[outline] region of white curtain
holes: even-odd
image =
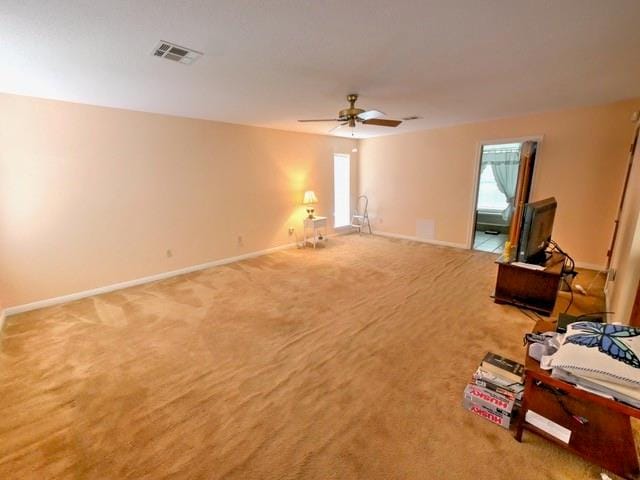
[[[491,166],[493,175],[499,190],[505,195],[507,206],[502,213],[502,217],[505,221],[509,221],[513,212],[520,160],[520,149],[490,150],[484,150],[482,159],[483,164]]]

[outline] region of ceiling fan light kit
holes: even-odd
[[[297,120],[300,122],[342,122],[328,131],[331,132],[341,127],[347,125],[351,128],[355,128],[357,123],[367,125],[371,125],[387,127],[396,127],[403,122],[400,120],[396,120],[380,118],[386,115],[382,112],[374,109],[370,110],[366,110],[356,107],[355,104],[358,98],[358,94],[349,94],[346,99],[350,104],[348,108],[338,111],[338,117],[334,119],[311,119]]]

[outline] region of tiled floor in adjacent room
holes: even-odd
[[[507,239],[507,234],[502,233],[496,234],[490,234],[483,231],[476,231],[475,234],[473,249],[483,251],[501,254],[503,251],[504,244]]]

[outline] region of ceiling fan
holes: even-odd
[[[346,125],[352,128],[354,128],[358,122],[367,125],[372,125],[388,127],[396,127],[403,122],[399,120],[385,119],[379,117],[386,116],[383,112],[376,110],[370,110],[366,111],[355,107],[355,103],[358,98],[358,94],[349,94],[346,100],[350,103],[350,107],[339,111],[337,118],[327,119],[311,119],[297,120],[300,122],[331,122],[336,121],[341,123],[329,131],[332,131]]]

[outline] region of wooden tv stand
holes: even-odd
[[[549,316],[554,308],[562,276],[562,272],[566,256],[555,251],[544,265],[544,270],[535,270],[515,265],[511,262],[497,260],[498,272],[494,297],[496,303],[505,304],[510,304],[530,309]]]

